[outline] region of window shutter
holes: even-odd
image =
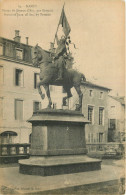
[[[15,119],[18,120],[23,120],[23,101],[21,100],[16,100],[15,103]]]

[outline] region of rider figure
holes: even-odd
[[[63,78],[63,72],[65,64],[65,61],[63,55],[66,54],[66,47],[65,43],[66,41],[66,37],[64,36],[62,36],[60,40],[58,38],[56,34],[56,39],[58,47],[57,46],[55,57],[54,59],[57,59],[58,73],[58,79],[57,77],[56,81],[61,81]]]

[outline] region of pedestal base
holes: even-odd
[[[97,170],[101,170],[101,161],[96,159],[92,159],[86,156],[87,151],[86,147],[85,136],[85,125],[89,123],[82,113],[73,111],[55,110],[47,109],[43,109],[33,114],[33,115],[29,120],[32,124],[32,134],[30,154],[31,155],[30,159],[26,160],[19,160],[20,173],[34,175],[48,176],[55,175],[74,173],[89,171]]]
[[[90,158],[85,155],[64,155],[66,156],[61,156],[43,157],[30,157],[30,159],[26,160],[20,160],[19,163],[20,170],[19,168],[20,173],[31,175],[49,176],[54,175],[66,174],[82,172],[89,171],[100,170],[101,168],[101,160],[94,159]]]

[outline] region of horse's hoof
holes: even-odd
[[[42,94],[41,97],[43,100],[45,98],[45,94]]]

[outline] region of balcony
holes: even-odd
[[[19,159],[22,159],[29,158],[29,152],[30,144],[24,143],[20,144],[19,143],[15,144],[0,144],[0,163],[11,163],[18,162]]]

